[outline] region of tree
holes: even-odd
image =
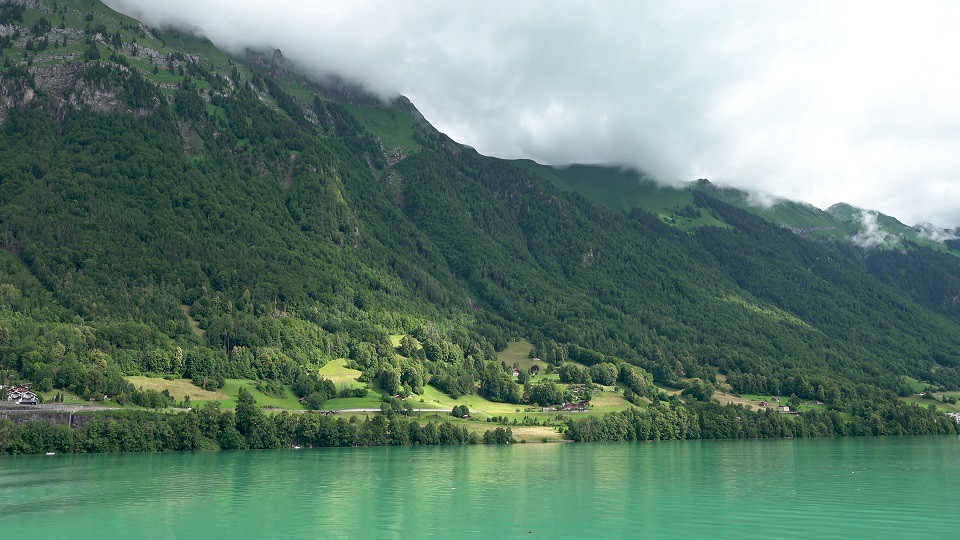
[[[395,368],[389,365],[389,367],[382,368],[378,377],[378,381],[383,391],[391,395],[395,395],[401,390],[401,373]]]
[[[526,399],[529,403],[540,406],[545,406],[556,405],[564,402],[566,397],[562,388],[552,381],[546,380],[528,387],[528,392]]]
[[[619,373],[619,369],[615,364],[607,362],[592,365],[589,369],[590,376],[593,382],[601,385],[610,386],[616,383]]]
[[[578,383],[583,384],[591,382],[589,371],[585,368],[572,363],[564,363],[558,370],[560,381],[566,383]]]
[[[241,386],[238,393],[238,398],[236,410],[236,423],[238,431],[244,435],[249,434],[255,421],[258,416],[263,414],[255,405],[254,397],[245,387]]]
[[[713,395],[714,389],[710,383],[698,378],[694,378],[684,383],[682,395],[692,397],[700,401],[709,401]]]
[[[90,46],[86,49],[84,56],[86,60],[91,61],[96,61],[101,59],[101,54],[95,42],[91,42]]]

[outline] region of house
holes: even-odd
[[[530,376],[531,375],[536,375],[539,373],[540,369],[539,365],[533,364],[529,369]],[[534,361],[540,360],[536,358],[535,357]]]
[[[770,403],[766,401],[761,401],[759,404],[760,407],[766,407],[770,405]]]
[[[788,406],[779,406],[778,408],[779,412],[785,413],[790,412],[790,407]]]
[[[947,413],[948,416],[952,418],[955,422],[960,423],[960,412],[955,412],[953,413]]]
[[[513,377],[519,377],[520,374],[520,370],[516,368],[513,368],[512,373]]]
[[[564,403],[562,407],[563,411],[577,412],[581,412],[589,410],[589,401],[579,401],[577,402],[572,402]]]
[[[8,390],[7,395],[7,401],[22,405],[39,405],[39,397],[26,386],[15,386]]]

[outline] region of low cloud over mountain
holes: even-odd
[[[952,52],[960,48],[960,5],[947,2],[924,2],[892,7],[865,2],[774,3],[764,2],[685,3],[665,2],[380,2],[320,3],[304,0],[207,0],[110,0],[111,6],[158,24],[173,24],[194,29],[224,48],[275,47],[304,68],[319,73],[335,73],[358,82],[382,96],[407,95],[436,127],[482,152],[503,157],[528,157],[554,164],[589,162],[639,167],[666,183],[703,177],[825,206],[840,199],[893,214],[910,222],[930,221],[943,226],[960,224],[960,103],[954,98],[960,77],[952,68]]]

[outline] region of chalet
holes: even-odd
[[[766,401],[761,401],[759,404],[760,407],[766,407],[770,405],[770,403]]]
[[[790,412],[790,407],[788,406],[779,406],[778,408],[779,412],[785,413]]]
[[[955,412],[953,413],[947,413],[948,416],[952,418],[955,422],[960,423],[960,412]]]
[[[7,401],[10,402],[22,405],[39,405],[39,397],[26,386],[14,386],[7,391]]]
[[[589,401],[579,401],[577,402],[572,402],[564,403],[562,407],[563,411],[578,412],[583,412],[589,409]]]
[[[519,369],[515,368],[513,368],[512,373],[513,377],[519,377],[520,373]]]

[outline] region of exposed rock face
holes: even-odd
[[[72,90],[76,84],[84,67],[83,64],[63,64],[38,66],[30,69],[32,74],[37,88],[46,90],[50,93],[52,97],[62,97]]]
[[[88,109],[95,112],[118,112],[144,116],[157,110],[162,104],[158,96],[145,106],[131,107],[122,96],[124,85],[122,79],[130,75],[129,69],[122,66],[113,68],[119,70],[120,80],[115,81],[90,79],[86,76],[89,65],[83,62],[31,67],[28,76],[18,75],[13,77],[0,75],[0,123],[5,122],[11,109],[18,108],[23,109],[36,105],[49,107],[56,116],[58,121],[62,121],[68,110]],[[42,95],[44,100],[38,99]]]
[[[36,98],[36,93],[25,78],[19,77],[5,77],[0,74],[0,123],[6,122],[9,110],[16,108],[25,109],[33,104]]]
[[[80,109],[85,107],[95,112],[99,113],[122,110],[123,108],[117,94],[116,89],[103,85],[94,84],[84,80],[79,80],[73,90],[69,95],[68,101],[69,105],[76,109]]]

